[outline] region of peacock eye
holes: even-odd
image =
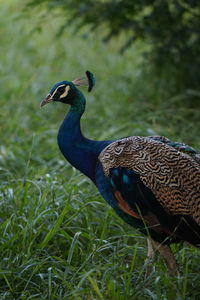
[[[58,89],[58,92],[61,94],[65,92],[65,87],[62,87]]]

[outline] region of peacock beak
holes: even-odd
[[[54,101],[53,100],[53,96],[52,98],[51,94],[49,94],[41,101],[40,106],[41,107],[42,107],[50,102]]]

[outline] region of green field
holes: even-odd
[[[152,75],[145,57],[141,54],[145,46],[137,44],[121,56],[118,52],[120,39],[113,40],[109,45],[101,43],[101,33],[96,37],[93,33],[88,37],[69,28],[60,39],[55,38],[60,22],[59,18],[43,15],[42,9],[30,11],[26,14],[22,13],[23,1],[0,1],[0,40],[1,75],[0,80],[0,128],[1,132],[0,153],[0,299],[49,299],[89,299],[121,300],[132,299],[192,299],[200,299],[200,252],[186,244],[173,246],[180,268],[180,278],[169,278],[163,261],[158,257],[155,272],[145,280],[146,239],[122,221],[103,200],[89,180],[69,165],[60,153],[57,144],[57,130],[68,108],[60,103],[50,104],[43,109],[39,109],[39,102],[47,94],[54,83],[61,80],[71,80],[83,75],[87,69],[95,74],[98,84],[91,94],[85,93],[87,100],[87,110],[82,119],[82,128],[86,136],[95,139],[111,139],[131,135],[164,135],[174,140],[183,141],[200,150],[199,132],[200,124],[199,102],[194,96],[192,103],[189,96],[193,91],[188,91],[171,97],[162,75],[159,79]],[[42,31],[36,29],[38,20],[46,19]]]

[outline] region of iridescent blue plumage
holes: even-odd
[[[76,168],[91,179],[95,184],[95,170],[98,158],[98,157],[101,152],[109,143],[109,141],[101,142],[95,141],[85,138],[82,134],[80,126],[80,118],[83,112],[84,107],[82,105],[82,109],[73,107],[71,109],[65,118],[59,130],[58,137],[58,144],[60,149],[62,153],[69,162]],[[83,104],[84,98],[81,96],[80,100]]]

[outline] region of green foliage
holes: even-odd
[[[187,0],[156,0],[146,1],[120,0],[116,1],[110,0],[104,1],[82,0],[84,1],[74,0],[70,1],[62,0],[31,0],[29,6],[45,4],[47,11],[54,11],[65,17],[63,24],[60,29],[60,33],[68,29],[70,24],[73,22],[78,30],[88,24],[87,28],[98,33],[102,30],[107,33],[103,40],[107,41],[114,37],[124,32],[127,38],[120,43],[122,52],[137,40],[143,40],[149,46],[145,50],[145,54],[147,59],[146,63],[154,66],[154,74],[156,71],[158,77],[162,76],[168,82],[168,87],[173,91],[190,89],[199,90],[200,74],[200,36],[199,32],[200,24],[200,2],[196,0],[189,1]]]
[[[110,139],[134,134],[147,135],[158,134],[165,135],[174,140],[183,141],[200,150],[199,131],[199,112],[196,108],[196,102],[190,103],[186,93],[169,99],[166,90],[163,90],[156,80],[147,74],[141,67],[142,57],[140,53],[144,50],[141,45],[136,47],[134,53],[129,48],[122,58],[116,51],[117,42],[113,40],[109,45],[103,45],[91,37],[86,41],[65,31],[61,40],[54,39],[60,24],[59,20],[52,20],[44,28],[43,32],[32,32],[39,19],[34,11],[28,20],[19,18],[19,1],[9,0],[1,3],[0,17],[1,37],[0,53],[1,65],[1,79],[0,84],[1,98],[0,121],[1,138],[0,151],[0,254],[1,265],[0,270],[0,300],[23,300],[36,299],[40,300],[97,299],[115,300],[138,299],[199,299],[199,251],[187,245],[173,247],[180,265],[181,276],[177,278],[169,278],[162,260],[158,257],[155,272],[149,279],[144,280],[144,261],[146,257],[146,243],[145,238],[120,220],[99,195],[94,186],[82,175],[71,167],[64,159],[58,150],[56,138],[59,125],[68,108],[58,102],[39,110],[39,102],[47,94],[54,83],[63,79],[70,80],[80,76],[88,69],[96,75],[97,83],[91,94],[84,91],[87,97],[87,110],[82,119],[83,131],[88,137],[96,139]],[[44,15],[45,11],[41,9],[40,15]]]

